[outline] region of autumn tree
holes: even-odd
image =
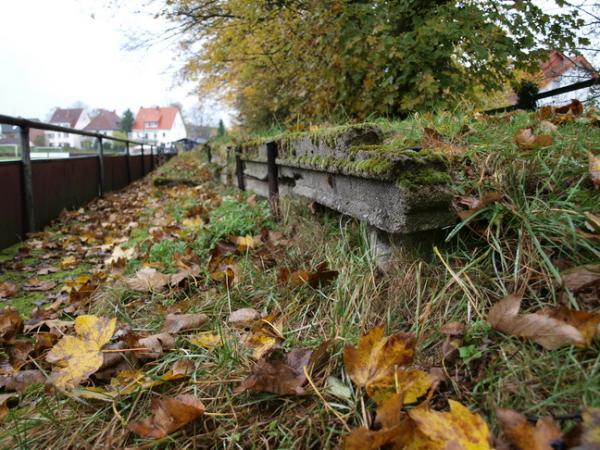
[[[481,0],[395,0],[169,0],[161,13],[179,26],[187,59],[182,72],[185,77],[198,83],[200,93],[220,91],[239,111],[245,126],[264,127],[273,123],[310,122],[345,119],[363,120],[371,116],[400,116],[411,111],[453,106],[465,99],[472,99],[478,91],[493,92],[512,79],[515,69],[533,71],[549,48],[566,49],[580,45],[574,31],[583,24],[575,9],[552,15],[531,1]],[[554,0],[558,6],[563,6],[564,0]]]

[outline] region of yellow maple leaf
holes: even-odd
[[[116,318],[111,319],[89,315],[83,315],[75,318],[75,331],[78,336],[65,336],[46,354],[46,360],[58,366],[52,373],[51,380],[56,387],[63,388],[73,387],[77,385],[99,369],[103,361],[103,356],[100,349],[109,341],[113,334],[116,326]]]
[[[435,377],[419,369],[412,368],[406,369],[399,369],[367,385],[367,392],[370,398],[379,403],[397,393],[403,393],[403,403],[408,404],[415,403],[421,396],[425,395],[435,381]]]
[[[434,450],[456,449],[467,450],[483,450],[492,449],[490,444],[491,434],[485,421],[477,414],[472,412],[457,401],[449,400],[450,411],[446,412],[433,411],[425,406],[416,407],[408,412],[409,417],[416,423],[417,430],[412,439],[403,449],[408,450],[419,450],[423,449]]]
[[[360,386],[366,386],[393,375],[395,367],[409,364],[413,360],[416,341],[414,334],[410,333],[399,333],[389,336],[385,336],[383,325],[372,329],[365,335],[360,338],[357,346],[347,346],[344,350],[344,362],[345,368],[353,382]]]
[[[189,338],[190,343],[197,346],[202,348],[209,349],[222,345],[222,341],[220,336],[211,332],[207,332],[203,333],[200,333],[196,335]]]

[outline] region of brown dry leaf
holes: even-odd
[[[26,281],[23,285],[23,289],[27,291],[47,291],[53,289],[57,284],[56,282],[48,280],[42,280],[35,278],[33,278]]]
[[[129,260],[133,259],[136,255],[136,251],[135,247],[124,249],[120,246],[116,246],[113,250],[111,256],[105,259],[104,263],[106,266],[121,267],[125,265]]]
[[[562,282],[564,287],[574,292],[587,288],[596,284],[600,284],[600,264],[592,265],[587,265],[579,266],[566,270],[561,273]]]
[[[444,136],[435,130],[431,128],[423,128],[423,137],[420,145],[424,148],[431,148],[438,149],[451,156],[460,155],[465,152],[465,148],[457,145],[453,143],[448,139]]]
[[[175,286],[182,282],[182,281],[187,279],[191,277],[194,277],[200,274],[201,268],[197,265],[192,265],[194,266],[184,268],[180,270],[175,274],[171,275],[170,280],[170,285]]]
[[[343,448],[346,450],[379,450],[382,448],[388,448],[400,450],[406,448],[410,448],[414,450],[427,450],[427,447],[418,448],[414,447],[406,447],[414,432],[414,427],[413,422],[409,420],[405,420],[401,424],[391,428],[386,428],[375,431],[370,430],[364,427],[355,428],[344,439],[344,444]]]
[[[100,393],[111,395],[117,394],[120,395],[127,395],[140,390],[146,390],[163,383],[159,380],[154,380],[146,376],[144,372],[140,370],[133,370],[129,369],[119,371],[116,376],[111,379],[107,391],[103,391]]]
[[[136,272],[135,276],[127,279],[126,284],[132,289],[141,292],[148,292],[156,290],[160,290],[170,283],[170,276],[159,272],[155,268],[145,267]]]
[[[555,125],[559,125],[565,123],[574,121],[576,117],[580,116],[583,112],[583,105],[578,99],[574,99],[568,104],[557,107],[555,107],[548,105],[544,106],[538,109],[536,115],[538,119],[551,121]]]
[[[456,208],[456,212],[461,220],[465,220],[477,212],[489,205],[501,201],[505,194],[498,192],[489,192],[483,194],[480,199],[473,197],[459,197],[457,201],[459,205],[467,206],[467,210]]]
[[[19,333],[23,331],[23,321],[19,313],[15,308],[11,307],[7,307],[0,310],[0,341],[9,341],[16,337]]]
[[[243,253],[251,249],[253,249],[261,245],[261,236],[253,236],[247,235],[245,236],[232,236],[229,238],[231,242],[235,244],[237,247],[238,252]]]
[[[228,322],[235,326],[239,325],[243,326],[246,324],[254,322],[260,318],[260,313],[252,308],[241,308],[231,313],[228,319]]]
[[[0,283],[0,299],[7,298],[9,298],[13,296],[17,293],[18,289],[17,285],[14,283],[9,281],[5,281]]]
[[[279,395],[301,395],[305,393],[303,386],[307,380],[303,369],[308,366],[311,359],[312,349],[294,349],[287,353],[275,351],[265,357],[261,358],[253,368],[250,376],[243,381],[237,390],[240,392],[246,390],[250,390],[260,392],[270,392]]]
[[[435,382],[436,378],[428,373],[416,368],[408,368],[406,369],[397,369],[392,373],[386,376],[381,377],[367,384],[367,392],[370,398],[379,403],[397,394],[402,394],[404,404],[411,404],[417,402],[418,399],[427,393],[430,388]]]
[[[111,338],[114,332],[116,324],[116,318],[110,319],[88,315],[84,315],[75,318],[75,331],[78,336],[65,336],[46,354],[46,361],[59,366],[52,372],[51,380],[54,385],[60,388],[74,387],[87,378],[102,366],[103,360],[101,349]]]
[[[535,135],[532,128],[525,128],[518,130],[514,137],[515,142],[519,148],[528,150],[542,148],[551,146],[553,144],[553,140],[552,136],[548,135]]]
[[[203,414],[205,409],[203,404],[194,396],[182,394],[176,397],[165,397],[154,400],[152,406],[153,415],[143,420],[130,423],[128,429],[143,437],[159,439],[195,420]]]
[[[503,433],[509,442],[519,450],[554,450],[555,446],[560,444],[562,440],[562,434],[559,427],[552,417],[546,417],[538,420],[535,427],[529,423],[525,416],[512,410],[504,409],[497,409],[496,414]]]
[[[155,359],[159,357],[165,351],[174,348],[176,339],[170,333],[159,333],[142,338],[137,341],[137,346],[149,349],[149,352],[137,352],[136,356],[140,358]]]
[[[550,317],[566,323],[574,327],[583,335],[584,345],[590,345],[596,335],[600,334],[600,313],[596,313],[574,310],[562,305],[547,312]]]
[[[589,169],[590,177],[594,186],[597,188],[600,188],[600,157],[594,155],[590,152],[588,155],[589,159]]]
[[[578,447],[576,447],[572,450],[596,450],[600,449],[600,408],[590,408],[582,412],[582,423],[581,425],[582,433],[579,438]]]
[[[322,262],[316,266],[315,270],[311,272],[309,271],[303,270],[291,272],[286,268],[280,268],[278,275],[278,280],[279,284],[287,284],[293,288],[299,287],[307,284],[314,288],[318,287],[320,284],[324,284],[333,281],[338,277],[339,273],[338,271],[328,269],[327,262]]]
[[[396,366],[404,366],[412,362],[415,350],[416,338],[413,333],[399,333],[386,337],[383,326],[377,326],[361,337],[357,346],[347,345],[344,349],[344,363],[345,369],[354,383],[359,386],[366,386],[393,375]]]
[[[221,337],[217,334],[210,332],[206,332],[204,333],[200,333],[196,335],[189,338],[189,342],[196,346],[207,349],[211,349],[217,347],[222,346],[223,344]]]
[[[391,428],[401,423],[405,415],[402,410],[404,406],[404,392],[399,392],[384,400],[378,404],[376,417],[374,423],[382,428]]]
[[[19,369],[29,362],[28,359],[30,354],[34,351],[35,345],[32,341],[24,340],[14,340],[10,345],[5,348],[5,350],[9,357],[10,364],[15,370]]]
[[[259,360],[271,349],[279,347],[280,343],[284,340],[283,331],[283,319],[274,315],[269,315],[256,321],[250,325],[252,331],[242,339],[245,345],[253,349],[252,358],[255,360]]]
[[[196,364],[192,360],[186,359],[182,359],[177,361],[176,361],[172,368],[160,378],[163,380],[166,381],[178,380],[190,377],[196,369]]]
[[[491,450],[491,434],[487,425],[480,415],[473,413],[467,408],[458,402],[449,399],[450,410],[446,412],[431,411],[426,405],[421,405],[409,411],[408,414],[415,423],[418,430],[406,448],[411,449],[447,450],[451,449],[472,450]]]
[[[37,370],[23,370],[10,375],[4,376],[0,376],[0,388],[10,391],[22,392],[30,385],[44,382],[45,378],[41,371]]]
[[[77,265],[77,261],[76,257],[71,255],[64,258],[60,261],[60,268],[64,270],[73,268]]]
[[[56,267],[50,266],[43,266],[39,268],[38,269],[36,272],[37,275],[47,275],[50,273],[55,273],[60,271],[60,269]]]
[[[168,314],[166,317],[162,327],[159,333],[167,333],[174,334],[183,331],[198,328],[205,323],[208,319],[207,315],[200,313],[194,314]]]
[[[460,336],[464,335],[465,323],[461,321],[454,321],[456,322],[451,322],[444,325],[440,328],[440,333],[450,336]]]
[[[8,394],[4,393],[5,394],[0,394],[0,423],[2,423],[8,414],[9,413],[9,409],[7,403],[10,400],[14,398],[18,398],[17,394],[11,393]]]
[[[580,331],[576,328],[566,323],[541,313],[523,314],[519,314],[521,301],[521,297],[514,295],[510,295],[495,304],[490,310],[488,314],[488,321],[492,327],[501,332],[515,336],[531,339],[547,349],[553,349],[565,345],[580,345],[584,343],[584,339]]]

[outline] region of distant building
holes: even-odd
[[[114,133],[121,130],[121,118],[117,115],[115,111],[111,111],[103,109],[99,109],[94,117],[92,117],[90,122],[84,127],[84,130],[105,135],[106,136],[114,136]]]
[[[54,112],[49,122],[54,125],[83,130],[90,122],[90,118],[86,111],[82,108],[75,108],[67,109],[57,108]],[[46,136],[49,147],[69,147],[76,148],[81,147],[83,136],[67,133],[51,131],[45,131]]]
[[[141,107],[136,116],[130,135],[130,139],[147,141],[154,144],[168,144],[187,137],[185,125],[181,113],[177,107],[157,107],[145,108]]]
[[[590,78],[599,76],[589,61],[582,55],[568,56],[554,49],[550,54],[547,60],[542,62],[540,66],[541,71],[537,80],[541,93],[590,79]],[[574,99],[585,101],[593,95],[593,88],[582,89],[539,100],[538,106],[549,104],[562,104],[567,103]]]
[[[17,126],[8,125],[4,124],[0,124],[0,145],[20,145],[20,128]],[[45,144],[44,139],[39,139],[40,136],[44,137],[44,132],[45,131],[33,128],[30,128],[29,133],[30,141],[30,145],[35,146],[39,144]],[[36,118],[30,118],[26,120],[28,120],[36,122],[40,122],[40,120]]]

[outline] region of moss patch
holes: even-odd
[[[423,186],[440,185],[451,183],[451,178],[448,172],[442,171],[430,166],[426,167],[422,167],[415,170],[408,170],[401,172],[396,181],[398,186],[410,189],[415,189]]]

